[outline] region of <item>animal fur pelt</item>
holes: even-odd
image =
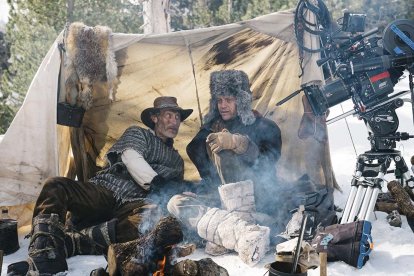
[[[117,66],[114,53],[112,49],[111,29],[104,26],[89,27],[79,22],[75,22],[67,27],[64,41],[65,43],[65,59],[64,63],[66,95],[66,101],[73,106],[79,106],[87,110],[92,107],[93,101],[93,85],[99,82],[107,82],[110,101],[114,101],[113,90],[117,74]]]
[[[252,94],[249,83],[249,78],[245,72],[237,70],[225,70],[221,71],[216,71],[211,73],[210,78],[210,90],[211,96],[209,108],[209,111],[204,118],[204,122],[206,125],[219,117],[219,113],[217,105],[217,100],[218,96],[233,96],[236,98],[237,114],[240,118],[243,125],[250,125],[254,123],[256,119],[251,109],[252,99]]]

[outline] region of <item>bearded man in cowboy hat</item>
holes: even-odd
[[[148,218],[159,217],[158,196],[171,186],[177,191],[186,191],[191,183],[183,182],[184,167],[183,159],[173,147],[173,139],[177,136],[180,124],[184,120],[192,113],[192,109],[183,109],[179,107],[175,97],[160,97],[155,99],[153,107],[145,109],[141,115],[142,122],[150,129],[133,126],[129,127],[119,139],[108,151],[106,155],[108,165],[94,177],[84,183],[63,177],[53,177],[46,180],[35,205],[28,260],[12,264],[8,268],[8,275],[26,275],[26,272],[43,275],[50,275],[68,270],[66,257],[83,254],[105,254],[109,244],[129,241],[137,238],[152,225]],[[71,213],[72,230],[66,231],[65,225],[67,212]],[[143,224],[145,218],[146,229],[138,229]]]
[[[251,109],[252,97],[246,72],[235,70],[213,71],[210,80],[210,89],[211,95],[209,111],[204,118],[204,125],[187,147],[187,153],[195,165],[202,179],[200,183],[196,194],[183,194],[174,196],[168,203],[168,211],[182,221],[187,228],[196,230],[199,236],[207,240],[206,252],[214,255],[223,253],[228,249],[237,251],[244,262],[254,265],[265,255],[270,241],[270,228],[254,224],[258,222],[263,225],[272,226],[277,206],[274,202],[274,196],[277,191],[276,170],[276,163],[280,156],[281,148],[281,135],[279,127],[272,121],[263,117],[257,112]]]

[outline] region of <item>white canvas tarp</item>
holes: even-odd
[[[56,43],[50,50],[41,65],[30,87],[23,105],[18,113],[0,145],[0,206],[18,205],[33,202],[39,193],[43,182],[47,177],[67,174],[72,164],[70,135],[81,141],[82,150],[88,154],[84,161],[84,171],[95,171],[94,165],[103,166],[106,151],[128,126],[135,124],[142,126],[139,115],[142,110],[152,105],[154,99],[161,95],[176,96],[181,107],[194,109],[193,114],[182,124],[175,146],[186,161],[186,179],[198,179],[198,174],[185,153],[185,147],[201,126],[201,117],[207,112],[209,96],[209,76],[212,71],[227,69],[244,70],[249,76],[254,99],[253,108],[277,123],[281,127],[283,147],[281,159],[277,165],[280,176],[288,179],[297,178],[306,173],[316,182],[328,185],[335,185],[330,162],[328,144],[319,142],[311,137],[304,140],[298,138],[298,130],[303,112],[301,96],[296,97],[281,106],[276,107],[276,103],[299,88],[301,84],[322,80],[322,71],[314,64],[318,56],[304,57],[305,73],[300,79],[299,55],[294,35],[293,12],[288,11],[271,14],[244,22],[211,28],[156,35],[112,34],[118,68],[118,75],[114,103],[109,101],[105,87],[95,87],[94,106],[86,112],[82,127],[76,130],[56,124],[56,104],[58,100],[58,85],[60,58]],[[317,41],[313,38],[304,38],[308,45],[316,45]]]

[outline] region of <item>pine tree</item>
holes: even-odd
[[[4,132],[22,101],[30,83],[41,61],[56,37],[64,27],[66,22],[80,21],[90,26],[101,25],[109,26],[113,32],[136,33],[142,33],[142,0],[89,0],[85,1],[77,0],[56,0],[52,1],[38,0],[8,0],[10,11],[6,40],[10,45],[11,63],[1,77],[0,84],[0,133]],[[300,0],[170,0],[171,29],[176,31],[221,25],[249,19],[262,15],[295,7]],[[326,5],[334,20],[341,18],[344,10],[367,14],[366,25],[368,30],[375,26],[383,26],[396,19],[403,18],[414,19],[414,4],[412,0],[395,0],[391,3],[380,0],[325,0]]]
[[[142,25],[141,6],[137,3],[126,0],[113,1],[109,0],[91,0],[87,1],[65,0],[46,1],[42,0],[8,0],[10,9],[6,32],[6,40],[10,45],[10,64],[1,77],[0,86],[0,134],[4,133],[22,102],[32,80],[43,58],[65,25],[67,19],[74,21],[80,21],[90,26],[103,25],[111,27],[114,32],[139,33]],[[69,1],[74,4],[69,18],[67,13]]]

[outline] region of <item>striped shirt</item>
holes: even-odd
[[[183,180],[184,170],[184,162],[178,152],[173,148],[172,139],[166,143],[156,136],[152,130],[140,128],[141,127],[133,126],[128,128],[120,138],[110,149],[106,155],[108,162],[108,166],[89,181],[97,185],[101,185],[114,192],[115,197],[117,201],[123,203],[138,200],[146,197],[147,192],[136,183],[130,175],[121,160],[121,155],[125,150],[130,149],[137,151],[153,169],[158,174],[167,180],[175,179],[178,180]]]

